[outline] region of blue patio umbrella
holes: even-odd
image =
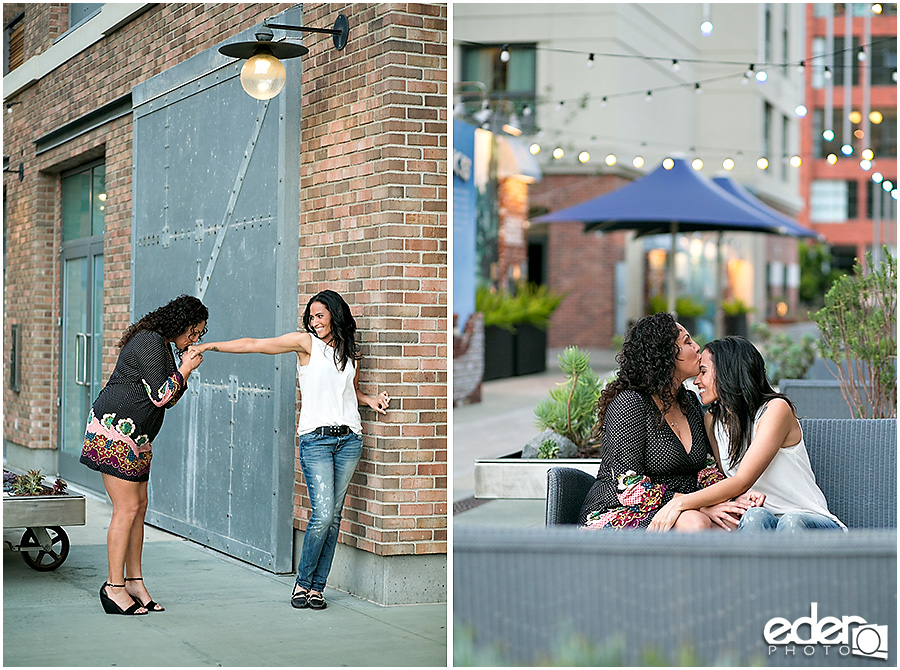
[[[781,234],[797,237],[807,237],[824,240],[824,236],[809,228],[802,225],[766,204],[729,176],[725,175],[718,175],[711,180],[718,186],[747,204],[759,210],[763,213],[781,222],[783,227]]]
[[[573,206],[536,218],[536,223],[572,221],[584,222],[585,230],[636,230],[639,235],[671,233],[671,250],[668,256],[668,310],[675,314],[674,262],[676,235],[680,232],[745,231],[779,234],[785,229],[784,223],[766,214],[727,192],[689,166],[685,159],[675,158],[673,167],[666,169],[662,164],[650,173],[614,191]]]

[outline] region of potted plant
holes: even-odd
[[[705,306],[691,296],[681,296],[676,298],[675,310],[677,315],[677,319],[680,324],[684,326],[687,331],[693,334],[697,329],[697,317],[702,316],[706,311]],[[649,314],[668,311],[668,301],[664,296],[658,295],[650,297],[649,304]]]
[[[866,272],[858,261],[854,264],[854,274],[838,278],[826,295],[824,307],[810,316],[819,326],[821,339],[820,346],[823,356],[836,364],[842,392],[855,418],[895,418],[897,407],[897,330],[897,289],[896,260],[885,245],[882,250],[886,259],[875,267],[870,252],[866,256]]]
[[[737,297],[722,303],[722,309],[724,313],[724,319],[725,335],[734,335],[746,338],[748,335],[748,314],[753,310]]]
[[[564,296],[552,293],[547,287],[526,283],[520,283],[514,295],[504,291],[493,291],[485,287],[479,288],[476,294],[476,310],[484,314],[485,334],[485,367],[483,381],[538,372],[546,370],[546,331],[550,317]]]
[[[520,320],[515,326],[515,375],[521,375],[543,372],[546,368],[547,330],[550,318],[565,296],[551,292],[547,286],[528,283],[519,284],[515,299],[519,302],[521,310]]]

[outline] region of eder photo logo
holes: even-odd
[[[847,656],[851,655],[883,660],[888,660],[888,626],[884,625],[869,624],[864,618],[857,616],[844,616],[840,617],[826,616],[819,619],[817,602],[811,602],[809,617],[801,617],[792,622],[782,617],[772,618],[765,624],[763,634],[768,647],[768,654],[783,653],[787,656],[801,655],[810,656],[820,653],[827,655]]]

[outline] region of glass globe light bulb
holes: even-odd
[[[279,60],[270,54],[264,53],[258,53],[248,59],[242,68],[240,78],[241,84],[245,91],[252,97],[259,100],[268,100],[278,95],[285,85],[286,73],[284,66]]]

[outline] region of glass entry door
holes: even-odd
[[[101,371],[102,329],[103,239],[92,244],[79,245],[64,252],[62,263],[62,292],[60,397],[61,403],[59,441],[59,470],[63,478],[99,491],[104,491],[100,475],[79,463],[87,419],[92,404],[102,387]]]
[[[58,447],[59,472],[64,479],[99,492],[104,492],[101,475],[79,463],[87,420],[91,405],[102,388],[103,282],[103,250],[106,195],[105,182],[105,166],[100,162],[76,169],[62,177],[62,208],[61,295]]]

